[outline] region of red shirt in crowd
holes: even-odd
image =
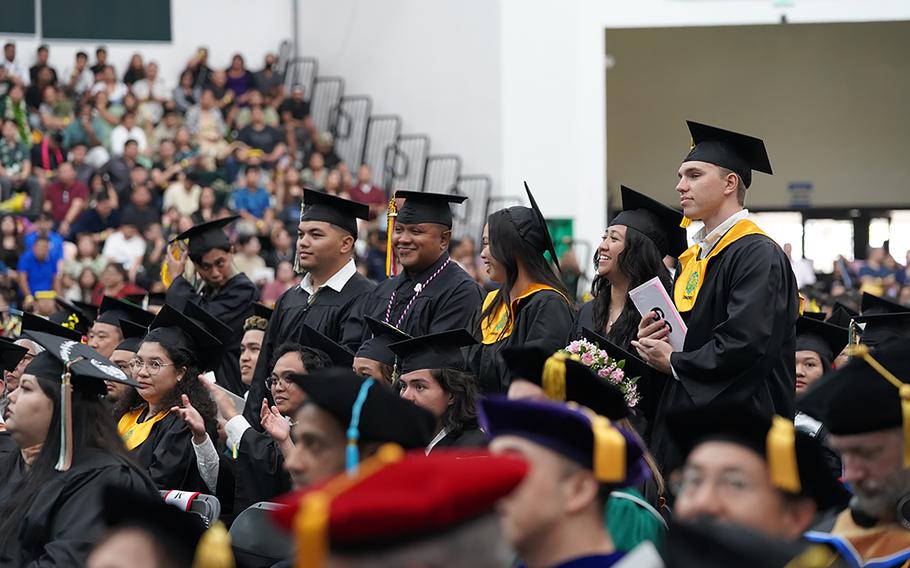
[[[82,182],[76,181],[67,188],[59,181],[47,186],[45,190],[45,199],[52,204],[51,214],[55,222],[59,223],[63,221],[73,202],[77,197],[87,201],[89,194],[88,187]]]

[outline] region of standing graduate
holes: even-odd
[[[403,269],[401,273],[382,282],[370,293],[365,296],[346,324],[342,343],[352,349],[359,349],[357,356],[369,349],[372,333],[363,316],[369,316],[393,326],[414,337],[460,328],[468,328],[473,317],[479,312],[481,304],[481,289],[471,277],[448,255],[453,219],[450,203],[462,203],[467,197],[458,195],[405,191],[397,191],[396,198],[406,199],[394,219],[394,227],[390,228],[392,248]]]
[[[220,371],[215,377],[221,385],[241,396],[245,390],[239,378],[239,353],[244,321],[254,313],[252,305],[258,297],[258,290],[246,275],[237,271],[233,264],[233,248],[224,228],[239,217],[234,216],[197,225],[177,236],[178,243],[186,242],[185,254],[182,244],[176,244],[181,257],[176,260],[170,250],[167,256],[167,274],[174,279],[167,289],[166,302],[182,312],[188,302],[195,304],[233,330],[231,342],[224,345],[223,360],[214,370]],[[192,283],[183,276],[187,255],[195,266],[197,282]]]
[[[354,259],[355,245],[357,238],[357,219],[368,219],[369,213],[368,206],[313,190],[304,190],[304,202],[302,206],[297,241],[297,267],[306,272],[300,284],[288,290],[278,299],[262,344],[259,361],[250,388],[250,395],[243,415],[259,430],[259,409],[262,399],[271,395],[263,388],[270,371],[269,364],[275,351],[280,344],[290,341],[299,341],[303,323],[308,325],[337,342],[341,342],[343,325],[348,320],[355,302],[376,286],[357,271]],[[350,346],[355,349],[359,344]]]
[[[113,485],[155,496],[155,487],[144,473],[129,459],[102,398],[106,390],[105,380],[114,380],[130,384],[130,380],[115,366],[86,345],[42,332],[29,332],[29,336],[44,349],[28,365],[17,390],[12,394],[6,426],[19,449],[3,457],[0,468],[0,565],[6,567],[83,566],[94,541],[103,531],[101,495],[105,487]]]
[[[674,303],[688,326],[683,350],[675,353],[666,338],[669,331],[665,321],[655,321],[653,312],[641,319],[638,341],[632,343],[646,363],[669,377],[661,395],[651,435],[652,450],[665,470],[679,465],[679,455],[668,438],[666,412],[693,406],[706,406],[717,403],[748,403],[767,417],[777,414],[790,418],[794,415],[795,381],[795,328],[799,307],[796,282],[786,254],[749,217],[743,206],[753,169],[770,174],[771,168],[764,144],[760,139],[689,121],[689,129],[695,144],[680,166],[677,189],[685,217],[703,221],[704,227],[694,235],[695,244],[682,254],[674,286]]]
[[[482,393],[506,393],[509,386],[509,374],[500,355],[502,350],[511,346],[538,346],[551,353],[563,348],[573,328],[575,311],[574,300],[544,256],[545,250],[559,269],[556,253],[546,222],[526,184],[524,184],[531,207],[514,206],[491,213],[484,228],[482,257],[488,276],[501,287],[488,294],[484,300],[481,313],[475,318],[470,329],[481,337],[481,343],[468,349],[468,363]]]

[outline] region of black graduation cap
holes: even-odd
[[[167,503],[157,495],[144,494],[116,485],[110,485],[104,488],[102,498],[102,516],[106,525],[111,529],[126,528],[135,528],[146,532],[176,560],[187,566],[192,565],[199,542],[206,529],[204,521],[200,515],[183,511],[176,506]]]
[[[861,336],[862,343],[873,348],[895,337],[910,337],[910,308],[884,298],[864,292],[862,297],[861,314],[853,319],[856,323],[865,323]]]
[[[158,292],[152,292],[154,293],[132,294],[126,295],[124,299],[146,309],[150,306],[163,306],[166,302],[166,293]]]
[[[745,405],[738,406],[719,404],[706,407],[692,407],[678,410],[667,415],[668,431],[679,449],[687,455],[700,444],[710,441],[721,441],[733,443],[748,448],[763,457],[768,465],[773,485],[786,492],[801,495],[815,501],[819,511],[845,506],[850,495],[826,465],[822,447],[819,441],[806,433],[795,429],[793,422],[781,417],[770,418]],[[792,443],[778,443],[780,429],[788,431],[788,435],[795,432]],[[796,470],[790,468],[794,463],[794,455]]]
[[[835,302],[830,314],[826,321],[832,324],[840,327],[849,328],[854,317],[858,316],[858,313],[840,302]]]
[[[253,311],[254,315],[262,318],[268,321],[271,317],[274,311],[274,309],[256,301],[253,305]]]
[[[571,401],[591,409],[597,414],[612,420],[617,420],[628,417],[629,413],[622,391],[608,381],[597,376],[589,367],[568,357],[565,361],[565,401]],[[542,376],[545,365],[552,354],[540,347],[512,347],[503,350],[501,353],[512,380],[523,379],[542,387]]]
[[[333,340],[307,324],[303,324],[300,341],[300,344],[306,346],[322,351],[329,357],[334,365],[350,368],[353,365],[354,353],[342,345]]]
[[[390,344],[407,340],[412,338],[410,335],[389,324],[368,316],[363,317],[373,334],[373,339],[364,342],[356,354],[356,357],[361,357],[374,360],[390,366],[394,366],[396,360],[396,356],[389,348]]]
[[[634,229],[644,235],[655,244],[662,255],[677,257],[685,251],[688,246],[686,230],[679,225],[683,219],[683,214],[649,197],[622,184],[621,188],[622,204],[623,210],[612,221],[609,225],[622,225]]]
[[[507,211],[521,238],[535,250],[548,252],[558,271],[561,270],[556,253],[554,244],[545,219],[526,181],[524,185],[531,207],[516,206],[508,207]]]
[[[231,216],[225,218],[211,221],[199,224],[177,235],[176,240],[189,239],[188,248],[188,253],[191,258],[199,258],[211,250],[216,249],[228,249],[231,245],[230,240],[224,229],[231,223],[238,219],[240,216]]]
[[[187,301],[184,308],[184,315],[217,339],[222,344],[222,349],[235,341],[235,335],[232,328],[195,303]]]
[[[343,430],[348,431],[352,418],[352,410],[366,380],[375,382],[367,391],[365,401],[360,409],[359,424],[359,440],[365,442],[396,443],[407,449],[424,448],[435,434],[435,418],[427,411],[400,397],[397,391],[385,387],[373,379],[360,378],[348,368],[333,367],[315,370],[309,374],[295,375],[289,377],[307,394],[308,400],[335,417]]]
[[[137,352],[140,344],[148,332],[148,328],[144,325],[126,320],[120,320],[119,325],[124,339],[117,345],[116,349],[128,351],[135,353]]]
[[[625,375],[634,378],[645,378],[651,375],[651,367],[636,355],[620,347],[603,336],[584,326],[582,332],[583,339],[593,343],[606,352],[613,359],[617,361],[624,361],[623,370]]]
[[[471,333],[464,329],[456,329],[422,336],[390,344],[389,349],[402,360],[401,367],[401,374],[424,369],[450,369],[462,371],[466,368],[461,348],[476,344],[477,340]]]
[[[802,317],[818,321],[825,321],[826,315],[822,312],[803,312]]]
[[[12,341],[4,337],[0,337],[0,369],[7,371],[13,371],[19,364],[28,352],[26,348],[16,344]]]
[[[99,311],[98,322],[119,326],[120,320],[128,320],[146,326],[150,325],[156,315],[143,309],[139,306],[124,300],[115,298],[110,296],[105,296],[102,301]]]
[[[752,170],[760,171],[769,175],[773,173],[764,143],[761,139],[693,121],[686,121],[693,141],[693,147],[683,161],[700,161],[709,163],[731,170],[740,176],[745,187],[750,187]]]
[[[180,343],[188,339],[192,340],[192,349],[197,358],[198,363],[202,371],[214,370],[222,356],[223,344],[218,338],[207,330],[204,326],[185,315],[171,305],[167,303],[156,316],[149,327],[149,332],[145,339],[149,341],[155,341],[158,336],[165,336],[173,342]]]
[[[139,385],[124,374],[122,370],[86,344],[47,333],[34,331],[29,333],[29,337],[46,350],[33,357],[26,370],[27,373],[53,380],[60,381],[67,362],[76,361],[70,365],[71,379],[73,389],[86,394],[103,396],[107,391],[104,381],[112,381],[135,387]]]
[[[404,198],[405,202],[399,210],[397,214],[396,222],[404,224],[437,223],[452,228],[453,218],[450,203],[459,204],[467,200],[467,196],[455,194],[446,194],[399,190],[395,194],[395,198]]]
[[[330,223],[346,231],[356,238],[357,234],[357,219],[369,220],[369,209],[367,205],[311,189],[304,189],[303,202],[300,219],[302,221],[318,221]]]
[[[82,338],[82,334],[76,331],[52,322],[46,319],[28,312],[23,312],[21,318],[21,331],[20,335],[26,335],[31,338],[35,332],[39,332],[51,334],[73,341],[80,342]]]
[[[805,350],[817,353],[821,359],[830,365],[834,360],[848,344],[849,332],[847,328],[839,327],[815,318],[808,317],[805,314],[798,319],[796,327],[796,350],[801,351]]]
[[[55,301],[59,310],[50,316],[48,320],[78,332],[86,336],[97,314],[97,309],[91,310],[87,310],[80,306],[63,298],[57,297]]]

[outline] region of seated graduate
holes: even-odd
[[[125,337],[120,325],[120,320],[127,320],[148,328],[155,315],[124,300],[105,296],[98,310],[98,317],[94,321],[88,333],[88,345],[99,352],[102,356],[110,358],[117,346]]]
[[[5,375],[14,370],[25,357],[28,353],[28,349],[16,344],[12,341],[4,337],[0,337],[0,373]],[[2,391],[2,397],[0,397],[0,463],[4,459],[5,455],[11,453],[18,452],[19,448],[6,430],[4,419],[5,411],[9,404],[9,396],[11,393],[7,388],[7,382],[4,377],[0,382],[3,386]]]
[[[590,566],[613,566],[625,556],[625,552],[618,551],[604,524],[603,512],[610,492],[613,488],[637,484],[649,472],[642,459],[642,447],[636,437],[615,426],[607,419],[581,407],[572,408],[559,401],[511,400],[502,397],[489,397],[481,400],[478,408],[481,426],[491,438],[490,449],[495,454],[515,454],[529,462],[529,474],[513,493],[502,500],[498,508],[505,534],[526,566],[530,568],[580,568]]]
[[[514,206],[491,213],[484,228],[482,258],[490,279],[500,285],[499,289],[489,293],[484,300],[482,309],[470,329],[481,338],[481,343],[469,348],[467,357],[470,370],[477,377],[479,390],[483,393],[505,393],[508,389],[508,374],[499,353],[505,348],[517,345],[536,345],[553,352],[563,347],[573,328],[575,312],[574,299],[557,275],[559,267],[554,246],[546,222],[526,184],[524,184],[531,207]],[[544,252],[548,252],[556,267],[555,272],[547,262]]]
[[[273,517],[277,525],[294,536],[296,543],[296,565],[311,568],[342,566],[350,568],[399,568],[405,566],[432,566],[452,568],[504,568],[512,565],[512,552],[503,538],[493,507],[525,478],[529,466],[515,456],[493,456],[479,451],[453,450],[435,453],[427,457],[415,453],[405,454],[400,448],[390,444],[381,447],[375,456],[364,461],[354,474],[341,474],[324,485],[291,494],[281,500],[289,506],[274,512]],[[321,530],[306,530],[316,526]]]
[[[177,489],[189,491],[206,491],[206,486],[197,467],[190,428],[172,408],[183,405],[183,394],[204,419],[206,431],[213,434],[216,428],[215,418],[216,408],[199,375],[220,363],[222,350],[222,344],[200,325],[167,304],[153,320],[148,333],[143,339],[131,364],[134,379],[142,401],[138,407],[125,413],[119,420],[118,429],[133,459],[145,470],[160,489]]]
[[[261,304],[257,303],[253,306],[254,314],[245,320],[243,327],[243,335],[241,340],[239,361],[240,369],[240,377],[243,384],[249,389],[255,373],[256,366],[261,352],[264,339],[273,310]],[[249,390],[244,393],[244,397],[248,396]]]
[[[97,542],[86,564],[87,568],[122,568],[145,567],[190,568],[230,568],[235,565],[228,535],[224,526],[216,521],[211,528],[206,529],[203,519],[197,514],[183,511],[156,496],[150,496],[113,486],[104,489],[102,514],[107,530]]]
[[[850,495],[827,467],[818,441],[795,428],[792,422],[782,417],[767,418],[748,405],[717,405],[677,411],[668,416],[670,431],[686,459],[677,477],[674,516],[681,521],[707,517],[750,529],[780,539],[795,541],[814,524],[819,515],[844,509]]]
[[[102,489],[109,484],[155,495],[155,487],[145,474],[129,459],[102,398],[106,391],[105,380],[113,380],[134,384],[119,369],[88,346],[59,337],[39,332],[28,332],[30,338],[45,349],[33,359],[22,376],[20,387],[11,395],[11,404],[7,411],[7,428],[20,451],[8,454],[0,465],[0,476],[4,481],[0,494],[0,566],[82,566],[94,541],[103,529],[100,517]]]
[[[394,383],[399,375],[398,356],[387,347],[392,343],[400,342],[412,338],[408,334],[389,324],[365,315],[364,320],[373,337],[357,350],[353,362],[353,371],[360,376],[381,380],[388,384]]]
[[[401,359],[401,374],[396,384],[401,397],[431,412],[436,419],[436,434],[424,451],[428,454],[436,448],[451,447],[482,447],[486,445],[485,437],[478,427],[476,416],[477,391],[474,377],[465,372],[465,364],[461,347],[476,344],[476,340],[469,331],[462,329],[438,333],[391,344],[389,348]]]
[[[148,332],[148,327],[129,321],[121,320],[119,326],[124,338],[116,347],[109,359],[131,379],[133,375],[130,364],[137,352],[142,340]],[[105,398],[111,404],[113,417],[116,423],[127,412],[141,405],[142,400],[135,388],[125,384],[114,381],[106,381],[107,392]]]
[[[432,438],[436,421],[431,413],[399,397],[397,393],[381,385],[377,380],[358,376],[348,369],[329,368],[306,374],[294,375],[290,377],[306,394],[306,400],[297,411],[292,429],[293,449],[284,462],[295,489],[322,482],[348,469],[354,471],[362,458],[371,457],[383,443],[391,442],[408,449],[425,448]]]
[[[621,427],[630,435],[638,436],[629,419],[630,410],[623,392],[619,387],[596,375],[589,367],[562,354],[549,354],[540,348],[530,347],[514,347],[503,352],[503,357],[512,376],[508,397],[512,399],[545,400],[575,403],[586,407]],[[615,489],[610,493],[605,509],[605,525],[617,550],[630,551],[645,540],[651,541],[659,551],[666,534],[669,511],[666,505],[668,494],[664,484],[664,479],[656,463],[641,441],[643,459],[650,473],[636,486],[628,486]],[[634,374],[636,359],[625,359],[624,370]]]

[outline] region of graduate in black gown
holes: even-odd
[[[244,415],[254,428],[259,429],[259,408],[262,398],[271,396],[263,386],[271,369],[267,367],[274,352],[280,344],[290,341],[299,341],[302,325],[306,324],[335,341],[342,342],[342,329],[358,300],[376,286],[357,271],[353,257],[357,234],[357,219],[368,219],[369,208],[365,205],[312,190],[305,190],[297,241],[297,269],[306,272],[300,284],[288,290],[278,299],[264,339]],[[349,348],[356,349],[359,343]]]
[[[764,143],[760,139],[689,121],[689,127],[695,145],[680,166],[678,190],[685,217],[702,221],[705,225],[694,237],[696,244],[682,254],[674,285],[674,301],[688,328],[683,350],[675,353],[666,338],[668,331],[665,321],[655,321],[653,311],[641,320],[638,341],[633,344],[645,362],[667,376],[652,430],[651,446],[661,465],[669,470],[679,464],[679,456],[667,435],[665,415],[668,411],[694,406],[706,406],[722,402],[744,402],[769,417],[776,414],[792,419],[794,412],[795,384],[795,328],[799,307],[796,282],[788,259],[779,246],[749,219],[743,204],[754,170],[772,173]]]
[[[431,412],[436,419],[435,435],[424,451],[428,454],[437,448],[454,447],[482,447],[486,445],[485,437],[479,428],[476,417],[476,407],[477,391],[475,378],[467,372],[462,349],[477,342],[473,335],[466,330],[460,329],[428,335],[389,345],[390,350],[401,358],[400,375],[395,385],[401,397]]]
[[[366,315],[364,319],[372,332],[372,339],[358,351],[353,360],[353,371],[360,376],[374,378],[393,385],[400,373],[400,362],[398,356],[388,348],[393,343],[399,342],[411,339],[411,336],[391,325]]]
[[[157,492],[148,477],[129,459],[102,398],[105,392],[105,380],[130,381],[117,367],[87,346],[59,337],[39,332],[29,332],[30,338],[46,349],[32,360],[22,377],[20,387],[13,393],[6,426],[20,450],[6,455],[0,462],[0,541],[0,567],[83,566],[94,541],[103,531],[101,494],[106,486],[115,485],[154,496]],[[60,428],[69,423],[72,428]]]
[[[398,191],[395,197],[406,199],[389,229],[392,233],[392,248],[402,267],[401,273],[382,282],[370,293],[364,296],[345,326],[342,343],[352,349],[358,349],[357,356],[368,350],[373,335],[363,316],[369,316],[389,324],[414,337],[460,328],[469,328],[472,318],[479,312],[481,304],[481,288],[448,254],[453,219],[450,203],[462,203],[467,198],[459,195]]]
[[[236,220],[236,216],[197,225],[177,236],[177,250],[181,252],[180,260],[176,260],[169,250],[167,257],[167,272],[173,279],[168,288],[166,297],[167,303],[182,311],[188,303],[192,303],[223,323],[232,330],[232,340],[224,345],[221,364],[214,369],[218,384],[238,395],[242,395],[246,389],[240,378],[239,367],[240,341],[245,320],[253,314],[253,304],[258,298],[258,290],[245,274],[238,272],[233,265],[233,248],[224,230],[227,225]],[[183,276],[187,255],[193,263],[196,271],[196,281],[192,283]],[[181,243],[188,239],[185,254]]]
[[[559,270],[555,249],[544,218],[526,184],[524,185],[532,207],[514,206],[491,213],[484,228],[482,257],[488,276],[501,287],[489,293],[484,300],[481,312],[476,314],[469,328],[481,338],[481,343],[468,348],[468,366],[477,379],[480,391],[485,394],[507,392],[509,385],[509,375],[500,354],[503,349],[519,345],[540,347],[552,353],[566,346],[574,324],[575,309],[574,300],[544,256],[546,250]]]
[[[120,323],[122,319],[147,327],[154,318],[154,314],[143,309],[139,306],[121,299],[105,296],[99,308],[97,317],[93,322],[88,333],[88,345],[105,357],[110,358],[117,346],[124,338]]]
[[[5,455],[11,452],[18,451],[18,447],[7,431],[5,425],[4,418],[5,411],[9,403],[9,395],[8,386],[4,375],[14,370],[28,353],[28,349],[22,346],[18,345],[4,337],[0,337],[0,373],[3,373],[4,377],[2,381],[2,397],[0,405],[0,461],[2,461]]]
[[[222,344],[201,326],[171,306],[167,304],[152,322],[149,332],[141,342],[131,366],[138,393],[143,401],[138,407],[125,413],[119,420],[118,429],[132,457],[161,490],[208,491],[197,465],[191,430],[174,408],[182,405],[182,396],[186,395],[190,403],[203,416],[206,430],[214,440],[216,429],[216,406],[199,376],[202,372],[213,369],[222,358]]]

